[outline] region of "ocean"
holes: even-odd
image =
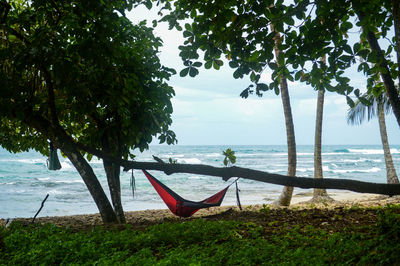
[[[68,159],[59,156],[63,168],[58,171],[49,171],[46,166],[46,157],[33,151],[16,154],[12,154],[0,148],[0,218],[33,217],[39,208],[44,197],[50,194],[39,216],[56,216],[97,213],[97,208],[80,176]],[[184,146],[180,145],[172,146],[150,146],[150,149],[142,153],[136,153],[138,161],[153,161],[152,154],[166,160],[171,157],[179,163],[198,164],[205,164],[223,167],[223,158],[222,151],[230,148],[236,152],[238,166],[286,175],[287,169],[287,146],[270,145],[256,146]],[[340,178],[382,183],[386,183],[386,174],[382,148],[378,145],[327,145],[322,148],[323,169],[325,178]],[[174,174],[169,176],[157,171],[149,171],[155,176],[176,192],[186,199],[197,201],[202,200],[221,190],[234,179],[225,182],[220,178],[207,176],[187,174]],[[153,209],[165,209],[166,207],[156,192],[142,173],[136,170],[134,174],[136,181],[136,190],[133,198],[130,184],[131,172],[121,172],[121,183],[123,207],[125,211]],[[281,186],[248,180],[239,179],[240,199],[243,204],[257,204],[270,203],[277,199],[282,189]],[[313,177],[313,145],[298,145],[297,150],[298,154],[297,175],[304,177]],[[108,195],[107,182],[101,161],[93,159],[90,163]],[[400,174],[400,145],[392,145],[391,150],[397,172]],[[235,189],[231,186],[222,205],[236,205]],[[294,194],[310,191],[296,188]]]

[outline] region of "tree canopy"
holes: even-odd
[[[160,134],[160,141],[175,142],[175,135],[168,128],[171,123],[172,106],[170,100],[175,92],[166,82],[175,71],[161,65],[157,56],[158,48],[163,44],[160,39],[153,36],[152,29],[142,25],[134,25],[119,11],[129,7],[124,1],[27,1],[19,4],[2,1],[1,47],[0,54],[1,69],[0,76],[1,91],[0,104],[1,123],[0,128],[0,144],[9,151],[16,152],[27,150],[32,148],[44,154],[48,153],[47,139],[54,138],[50,133],[38,128],[33,124],[36,118],[44,119],[51,127],[57,127],[61,129],[76,142],[92,147],[98,148],[105,133],[114,134],[124,143],[124,157],[131,155],[131,151],[136,148],[143,150],[156,134]]]
[[[168,128],[171,124],[172,105],[170,100],[174,94],[174,90],[166,83],[176,71],[161,65],[157,53],[163,41],[153,35],[152,30],[141,23],[135,26],[125,17],[124,10],[132,8],[132,1],[49,1],[45,0],[23,1],[12,1],[0,0],[0,145],[13,153],[34,149],[47,156],[49,140],[68,157],[82,177],[96,203],[105,222],[124,221],[120,195],[119,168],[114,166],[112,162],[104,161],[113,207],[111,205],[91,167],[83,156],[90,160],[94,151],[101,151],[118,158],[133,158],[133,149],[145,150],[154,137],[158,136],[160,142],[175,143],[175,134]]]
[[[380,75],[384,81],[385,89],[394,108],[394,113],[400,126],[400,103],[399,96],[394,86],[394,82],[399,76],[398,62],[393,57],[393,52],[399,44],[394,33],[394,24],[400,20],[395,11],[399,6],[398,1],[381,1],[349,0],[338,3],[334,1],[322,1],[296,0],[288,4],[281,0],[255,1],[208,1],[176,0],[172,5],[170,1],[163,1],[162,12],[167,12],[161,20],[169,23],[170,28],[182,29],[185,42],[178,48],[185,67],[180,73],[181,76],[189,75],[193,77],[197,75],[200,67],[219,69],[223,63],[223,56],[229,61],[229,66],[234,69],[233,76],[238,79],[248,74],[253,83],[241,93],[241,97],[247,97],[251,92],[259,95],[268,90],[274,90],[278,95],[280,79],[284,77],[292,81],[296,80],[306,82],[316,89],[334,91],[347,96],[348,103],[353,107],[354,103],[350,96],[354,95],[362,101],[367,102],[358,89],[350,86],[350,78],[345,70],[354,65],[368,77],[368,92],[378,95],[384,91],[376,91],[373,85]],[[273,59],[274,40],[275,32],[269,28],[271,24],[281,35],[281,44],[279,48],[282,52],[277,61]],[[261,78],[261,74],[268,68],[272,70],[271,77],[272,81],[268,84]],[[387,40],[387,44],[383,52],[379,42]],[[348,37],[353,33],[359,34],[356,40]],[[322,62],[321,57],[327,55],[327,62]],[[371,68],[368,63],[375,64]]]

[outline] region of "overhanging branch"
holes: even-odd
[[[225,181],[232,177],[238,177],[251,180],[285,186],[304,188],[306,189],[313,188],[332,189],[347,190],[362,193],[369,193],[387,195],[391,196],[400,195],[400,184],[390,184],[366,182],[346,179],[326,178],[320,179],[290,176],[270,173],[251,169],[233,166],[234,167],[215,167],[207,165],[197,164],[173,164],[157,162],[147,162],[131,161],[118,159],[108,154],[96,149],[90,148],[84,145],[77,143],[79,148],[100,158],[106,159],[120,165],[127,171],[131,169],[152,170],[162,171],[169,175],[175,173],[184,173],[206,175],[220,177]]]
[[[332,178],[326,179],[318,179],[302,177],[298,177],[276,174],[234,166],[232,167],[215,167],[207,165],[195,164],[170,164],[147,162],[139,162],[120,160],[120,165],[124,167],[124,171],[132,169],[140,169],[164,171],[166,174],[181,173],[188,173],[222,177],[225,181],[232,177],[237,177],[268,183],[285,186],[289,186],[303,188],[320,188],[331,189],[348,190],[361,193],[368,193],[388,195],[391,196],[396,195],[400,195],[400,184],[391,184],[375,183],[352,180],[344,179],[336,179]]]

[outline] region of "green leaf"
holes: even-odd
[[[272,70],[276,70],[278,67],[278,65],[276,63],[272,62],[271,62],[268,64],[269,66]]]
[[[360,51],[361,47],[361,44],[357,42],[357,44],[356,42],[353,46],[354,53],[356,53],[356,54]]]
[[[349,54],[353,54],[353,52],[350,46],[348,45],[344,45],[343,47],[344,51],[345,51]]]
[[[213,61],[207,61],[205,64],[205,68],[208,69],[210,69],[212,67]]]
[[[354,25],[350,22],[346,21],[347,22],[342,23],[341,28],[342,30],[346,31],[352,28],[353,26]]]
[[[276,95],[279,95],[280,91],[279,86],[274,86],[274,91]]]
[[[348,96],[346,96],[347,104],[352,108],[354,108],[355,104],[353,100]]]
[[[241,69],[239,67],[235,72],[234,70],[233,76],[235,79],[242,78],[243,78],[243,73]]]
[[[201,67],[202,65],[202,63],[200,62],[196,62],[191,65],[194,67]]]
[[[219,70],[222,65],[223,65],[223,61],[221,60],[214,60],[213,64],[213,68],[217,70]]]
[[[297,71],[295,75],[295,80],[300,80],[302,76],[303,71],[302,73],[302,71]]]
[[[147,9],[151,9],[152,7],[152,1],[151,0],[147,0],[145,3],[145,5]]]
[[[199,72],[196,68],[192,67],[190,67],[189,70],[189,76],[194,77],[199,74]]]
[[[190,24],[188,23],[187,22],[184,26],[186,30],[191,32],[192,30],[192,28]]]
[[[257,88],[258,91],[265,91],[269,90],[269,88],[267,84],[263,83],[258,83],[256,88]]]
[[[232,68],[236,68],[240,65],[235,61],[230,61],[229,64],[230,67]]]
[[[180,76],[183,77],[187,76],[187,75],[189,71],[190,67],[189,67],[182,69],[180,72]]]

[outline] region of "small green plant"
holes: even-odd
[[[271,209],[269,205],[265,204],[263,204],[263,207],[258,211],[262,213],[269,214],[271,211]]]
[[[225,151],[223,151],[223,154],[225,157],[223,162],[225,166],[227,166],[231,164],[232,165],[236,163],[236,159],[235,152],[229,148]]]
[[[176,164],[177,162],[177,160],[173,159],[170,157],[168,160],[170,164]]]

